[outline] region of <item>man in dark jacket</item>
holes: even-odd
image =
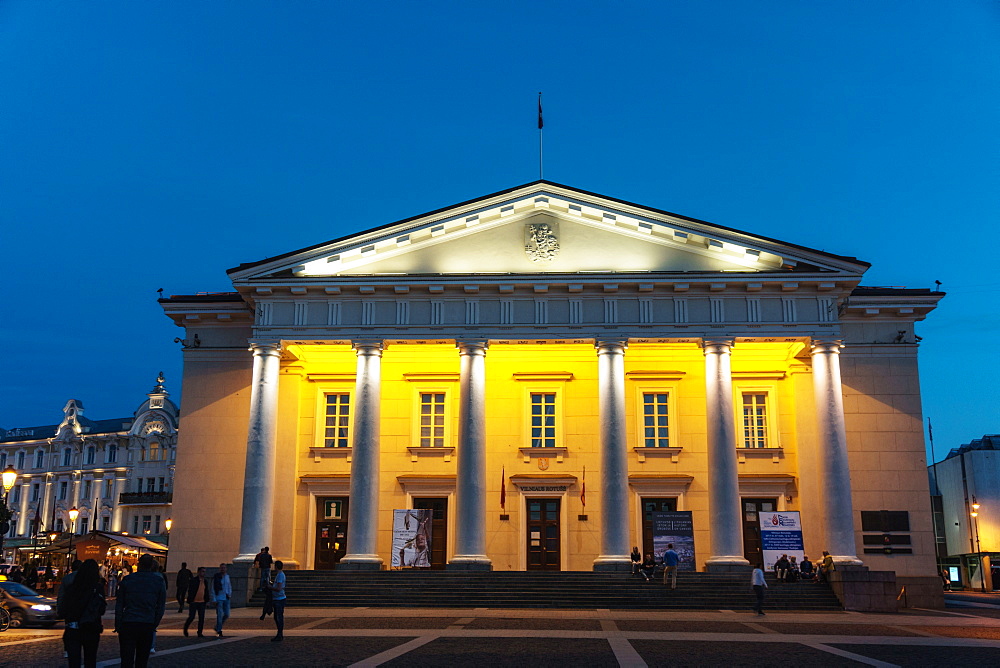
[[[206,571],[205,567],[199,567],[196,574],[189,582],[186,598],[189,605],[189,614],[183,628],[184,635],[188,637],[188,630],[197,613],[198,623],[197,631],[198,637],[203,637],[204,620],[207,603],[214,601],[211,584],[206,577]]]
[[[115,632],[118,633],[122,668],[146,668],[155,630],[160,622],[165,611],[166,595],[166,586],[164,578],[155,570],[157,564],[151,555],[142,555],[138,561],[138,571],[124,578],[119,586],[116,603]]]
[[[176,576],[176,599],[179,604],[179,608],[178,613],[182,613],[184,609],[184,604],[187,597],[188,589],[193,573],[187,567],[187,562],[182,562],[181,567]]]

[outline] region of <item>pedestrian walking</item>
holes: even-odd
[[[673,544],[669,543],[663,555],[664,568],[663,581],[665,586],[668,582],[668,577],[670,582],[670,590],[676,589],[677,576],[677,572],[679,561],[679,555],[673,548]]]
[[[197,636],[203,638],[204,620],[207,603],[213,600],[210,590],[210,584],[206,577],[206,571],[205,567],[199,567],[196,574],[189,582],[186,600],[189,605],[189,613],[183,627],[183,636],[189,636],[188,630],[197,613],[198,616]]]
[[[260,588],[266,591],[270,584],[270,571],[274,560],[272,556],[269,552],[269,547],[265,545],[255,557],[253,565],[260,569]]]
[[[140,557],[137,564],[139,570],[120,581],[116,603],[115,630],[118,634],[121,659],[121,667],[126,668],[143,668],[147,666],[154,633],[164,614],[167,596],[165,582],[156,570],[157,564],[151,555],[145,554]]]
[[[751,579],[751,583],[756,599],[754,609],[758,617],[766,615],[762,610],[764,598],[764,593],[767,587],[762,564],[758,564],[752,571]]]
[[[88,559],[72,574],[65,578],[58,594],[57,607],[58,615],[65,620],[64,643],[70,668],[79,668],[81,663],[88,668],[95,668],[97,663],[97,652],[103,627],[101,619],[107,607],[98,565],[94,559]]]
[[[273,599],[272,603],[274,611],[274,620],[276,625],[277,635],[271,641],[283,641],[284,615],[284,611],[286,602],[285,581],[285,575],[283,571],[283,562],[279,560],[274,562],[274,566],[277,572],[274,578],[274,581],[270,588],[273,593]]]
[[[182,613],[184,609],[184,604],[187,597],[189,584],[193,576],[191,570],[187,568],[187,562],[182,562],[181,567],[176,576],[176,599],[179,605],[178,613]]]
[[[223,563],[219,567],[219,571],[213,576],[212,589],[216,605],[217,619],[215,629],[218,638],[223,638],[223,626],[225,622],[230,616],[231,609],[232,586],[230,578],[227,572],[227,564]]]

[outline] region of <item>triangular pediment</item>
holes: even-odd
[[[234,282],[300,277],[306,279],[355,276],[584,273],[645,272],[713,273],[717,272],[782,273],[802,270],[860,275],[869,265],[854,259],[829,254],[546,182],[538,182],[271,259],[229,270]]]

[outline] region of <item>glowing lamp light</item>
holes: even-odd
[[[167,518],[164,523],[165,525],[166,530],[168,533],[171,529],[173,523],[171,518]]]
[[[0,474],[2,480],[2,485],[5,492],[9,493],[16,481],[18,474],[11,464]]]
[[[976,517],[978,516],[978,512],[974,510],[970,513],[971,517]]]
[[[71,522],[75,522],[79,515],[79,511],[74,505],[68,512],[69,517]]]
[[[58,533],[53,531],[49,535],[50,541],[54,542],[57,538],[59,534]]]

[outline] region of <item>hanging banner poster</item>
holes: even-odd
[[[433,511],[429,509],[394,509],[393,514],[393,536],[391,562],[391,568],[429,568],[431,556],[431,526]]]
[[[796,558],[796,562],[801,563],[804,556],[804,549],[800,519],[800,515],[798,511],[780,512],[759,512],[764,569],[773,572],[775,562],[783,555]]]
[[[657,563],[663,563],[663,555],[668,549],[667,545],[672,544],[679,557],[678,571],[696,571],[695,552],[692,515],[691,511],[665,511],[652,513],[654,557]]]

